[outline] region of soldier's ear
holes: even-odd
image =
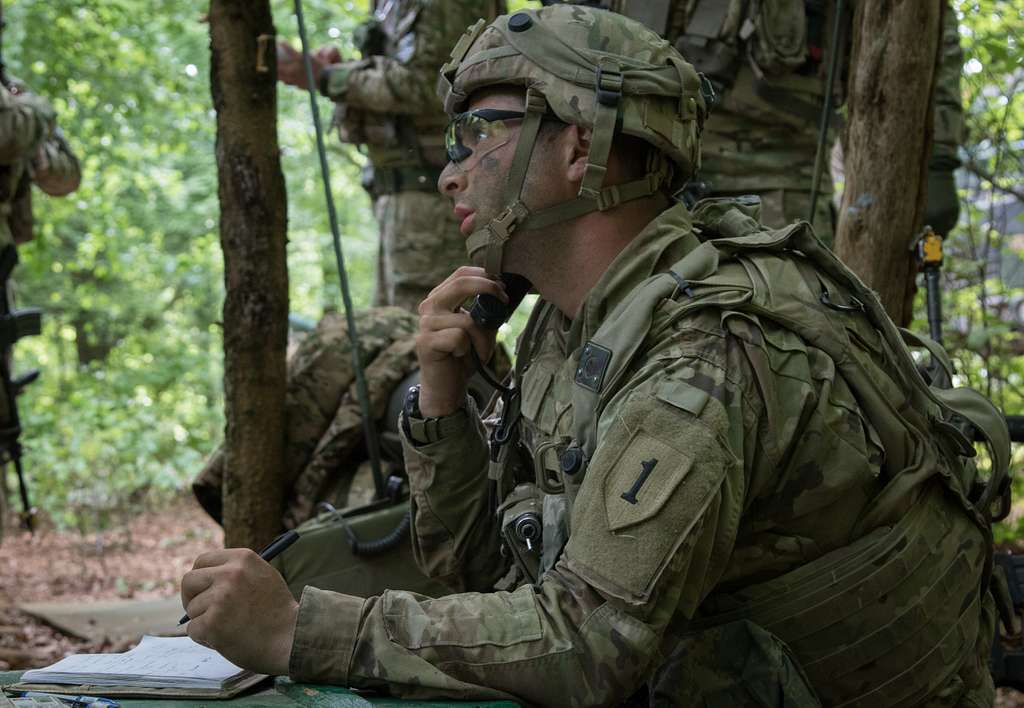
[[[592,133],[591,129],[571,124],[565,132],[566,146],[566,154],[568,158],[567,171],[567,178],[574,183],[581,182],[587,165]]]

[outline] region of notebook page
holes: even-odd
[[[187,637],[161,637],[145,636],[137,647],[125,653],[113,654],[73,655],[45,668],[28,671],[22,677],[23,682],[41,682],[53,677],[55,673],[81,676],[181,678],[206,682],[220,683],[244,671],[215,651],[198,644]]]

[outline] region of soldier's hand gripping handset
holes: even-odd
[[[485,329],[479,326],[463,306],[469,299],[482,295],[490,295],[506,305],[509,301],[504,284],[488,277],[483,268],[463,265],[429,294],[419,307],[420,325],[416,341],[416,352],[420,367],[420,383],[419,406],[421,415],[425,417],[438,417],[451,414],[462,406],[466,398],[467,384],[474,371],[471,346],[481,361],[487,361],[494,352],[496,329]]]
[[[500,277],[509,298],[507,302],[499,300],[491,295],[483,294],[476,297],[470,310],[470,316],[476,324],[486,329],[496,330],[509,319],[531,288],[531,283],[525,278],[516,274],[504,273]]]

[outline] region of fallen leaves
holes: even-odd
[[[143,511],[126,525],[101,533],[84,536],[76,532],[38,531],[34,536],[9,527],[0,546],[0,670],[24,669],[47,665],[71,653],[119,652],[131,648],[131,642],[104,640],[90,642],[68,636],[17,610],[16,605],[25,602],[169,597],[178,593],[181,576],[190,568],[195,557],[204,551],[224,546],[222,530],[188,496],[160,509]]]

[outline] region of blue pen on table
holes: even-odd
[[[259,555],[264,561],[270,561],[299,539],[299,534],[294,530],[289,530],[279,536],[260,552]],[[178,623],[179,626],[184,624],[190,620],[189,614],[185,614]]]
[[[20,698],[50,698],[58,701],[67,708],[120,708],[120,704],[110,699],[98,697],[82,695],[74,696],[43,692],[31,691],[25,691],[20,693]]]

